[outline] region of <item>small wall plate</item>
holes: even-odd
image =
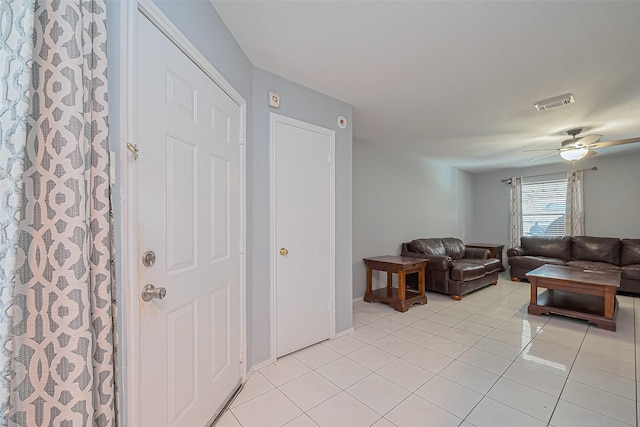
[[[340,129],[345,129],[347,125],[347,121],[345,117],[343,116],[339,116],[337,119],[337,123]]]
[[[269,91],[269,106],[275,108],[279,108],[280,101],[280,97],[278,93],[271,91]]]

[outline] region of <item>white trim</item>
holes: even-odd
[[[207,75],[215,83],[240,106],[247,103],[243,98],[233,87],[215,68],[208,60],[182,33],[162,12],[151,0],[138,0],[138,9],[152,23],[179,49]]]
[[[364,296],[359,297],[355,298],[351,301],[354,303],[355,303],[359,302],[364,301]]]
[[[318,126],[271,112],[270,117],[269,155],[270,173],[269,193],[270,201],[270,291],[271,309],[270,313],[271,327],[271,340],[270,355],[271,359],[276,360],[276,336],[277,332],[276,321],[277,306],[276,291],[276,273],[277,251],[275,246],[276,236],[276,205],[275,201],[276,191],[275,185],[276,181],[275,146],[275,123],[281,123],[297,127],[329,136],[330,140],[330,255],[330,299],[331,311],[329,327],[330,331],[329,340],[336,337],[336,313],[335,296],[336,292],[335,267],[335,233],[335,130]]]
[[[119,314],[122,318],[123,335],[121,349],[126,342],[126,351],[122,375],[123,381],[121,398],[124,405],[123,425],[138,426],[140,422],[139,366],[141,362],[139,344],[139,295],[137,249],[137,203],[138,169],[136,163],[125,146],[129,142],[135,143],[138,134],[136,90],[137,84],[137,50],[138,12],[146,17],[241,108],[240,124],[243,137],[241,152],[241,229],[240,233],[243,251],[240,255],[241,265],[241,336],[240,340],[246,359],[241,365],[241,382],[247,379],[246,353],[247,345],[246,320],[246,140],[246,101],[163,13],[153,2],[145,0],[123,2],[120,17],[122,21],[121,54],[121,133],[119,142],[121,146],[122,218],[122,229],[121,240],[123,244],[122,269],[122,309]]]
[[[247,378],[248,378],[255,372],[267,366],[274,364],[277,360],[274,358],[270,358],[260,363],[252,366],[247,374]]]
[[[240,340],[242,348],[241,370],[240,373],[242,383],[244,383],[247,377],[247,331],[246,274],[247,241],[246,236],[246,201],[247,197],[246,186],[247,177],[246,160],[246,103],[243,99],[240,105],[241,112],[240,123],[241,134],[240,147],[241,151],[240,158],[240,189],[241,193],[240,200],[241,220],[240,239],[241,243],[240,262],[240,278],[241,288],[240,303],[241,335]]]
[[[352,327],[343,331],[336,333],[332,339],[336,339],[354,332],[354,328]]]
[[[120,344],[124,356],[122,378],[123,424],[128,425],[139,425],[140,416],[139,371],[140,358],[139,351],[139,311],[137,269],[137,188],[138,184],[137,169],[132,155],[126,148],[127,142],[135,142],[137,135],[137,105],[134,89],[137,85],[137,59],[134,53],[137,37],[137,3],[133,2],[123,2],[121,8],[122,31],[121,44],[121,86],[120,95],[121,107],[120,111],[121,125],[120,146],[122,205],[121,235],[122,249],[122,283],[118,285],[122,290],[122,309],[119,313],[122,318],[123,335],[121,343],[126,343],[126,349]]]

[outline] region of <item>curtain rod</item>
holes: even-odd
[[[562,170],[561,172],[557,172],[541,174],[536,175],[524,176],[521,178],[528,178],[544,176],[550,175],[554,175],[560,173],[562,173]],[[592,171],[596,171],[598,168],[595,166],[591,168],[578,170],[578,172]],[[512,178],[508,178],[506,179],[502,179],[501,181],[502,183],[511,184],[511,182]]]

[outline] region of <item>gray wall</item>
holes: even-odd
[[[350,328],[352,323],[351,294],[351,180],[352,156],[351,106],[283,79],[254,67],[243,52],[214,9],[208,1],[176,1],[160,0],[154,2],[162,11],[247,101],[247,358],[248,368],[268,359],[270,355],[269,254],[269,159],[268,154],[270,110],[267,106],[267,90],[277,90],[281,96],[281,107],[277,113],[336,130],[336,247],[337,251],[336,276],[336,326],[338,332]],[[110,89],[111,147],[118,153],[122,152],[123,142],[119,140],[120,130],[119,116],[121,71],[120,35],[122,30],[119,18],[123,1],[108,0],[108,50]],[[113,190],[116,218],[117,254],[122,253],[120,216],[121,198],[120,184],[116,183]],[[337,129],[337,115],[344,115],[350,123],[346,130]],[[119,295],[117,299],[122,300],[122,289],[129,284],[123,283],[121,272],[118,272]],[[124,348],[121,357],[127,357]],[[120,164],[116,164],[119,173]]]
[[[336,201],[336,263],[335,267],[336,283],[336,332],[352,327],[351,270],[352,200],[352,106],[291,82],[258,68],[254,68],[253,91],[253,132],[254,136],[252,162],[248,164],[252,170],[253,208],[252,227],[255,238],[250,247],[254,255],[252,268],[255,279],[253,286],[254,305],[248,309],[253,310],[253,353],[249,363],[258,363],[268,358],[270,339],[269,307],[270,249],[270,211],[269,188],[270,182],[269,159],[270,111],[336,131],[335,171]],[[269,90],[280,94],[280,108],[272,109],[267,107]],[[347,119],[348,125],[344,130],[337,127],[337,117],[341,115]]]
[[[599,156],[583,160],[577,163],[577,168],[586,169],[596,166],[598,170],[584,172],[585,234],[594,236],[640,238],[640,230],[638,223],[640,208],[640,188],[637,184],[640,180],[640,154],[619,156]],[[473,202],[474,217],[471,236],[472,240],[508,244],[509,201],[510,188],[499,180],[515,176],[525,176],[559,172],[566,173],[570,168],[569,162],[549,166],[517,169],[509,169],[473,175]]]
[[[471,174],[435,161],[361,141],[355,139],[353,159],[353,299],[362,297],[366,289],[366,272],[361,258],[375,256],[400,254],[400,243],[423,237],[457,237],[467,241],[472,222],[473,212]],[[374,275],[374,287],[380,286],[381,273]]]

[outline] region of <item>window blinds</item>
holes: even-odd
[[[566,193],[567,181],[565,178],[560,180],[555,180],[532,182],[522,184],[522,211],[523,231],[524,235],[564,236],[565,232]]]

